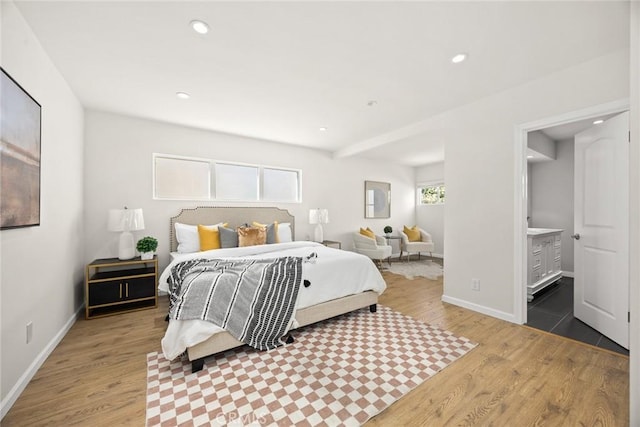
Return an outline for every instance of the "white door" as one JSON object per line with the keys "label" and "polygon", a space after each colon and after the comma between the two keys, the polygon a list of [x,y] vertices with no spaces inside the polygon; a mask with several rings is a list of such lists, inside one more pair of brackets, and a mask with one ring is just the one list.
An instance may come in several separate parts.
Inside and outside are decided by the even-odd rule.
{"label": "white door", "polygon": [[628,317],[629,303],[629,242],[628,238],[629,222],[628,182],[629,178],[629,145],[628,141],[629,113],[622,113],[575,136],[574,264],[574,316],[624,347],[628,349],[629,333]]}

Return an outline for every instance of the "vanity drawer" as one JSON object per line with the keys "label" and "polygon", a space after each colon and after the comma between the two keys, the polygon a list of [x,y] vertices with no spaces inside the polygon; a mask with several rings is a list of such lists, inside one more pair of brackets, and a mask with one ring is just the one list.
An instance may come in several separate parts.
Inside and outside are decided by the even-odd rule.
{"label": "vanity drawer", "polygon": [[541,254],[534,254],[532,257],[532,267],[533,269],[540,268],[542,259]]}

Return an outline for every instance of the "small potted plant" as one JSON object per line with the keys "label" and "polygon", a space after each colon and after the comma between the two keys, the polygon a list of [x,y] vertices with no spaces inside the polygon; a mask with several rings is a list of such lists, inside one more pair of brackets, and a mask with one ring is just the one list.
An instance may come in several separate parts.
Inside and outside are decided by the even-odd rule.
{"label": "small potted plant", "polygon": [[145,236],[137,242],[136,248],[141,255],[141,260],[149,260],[153,258],[156,248],[157,250],[158,243],[157,239],[149,236]]}
{"label": "small potted plant", "polygon": [[383,230],[386,235],[389,236],[393,231],[392,227],[388,225],[386,226],[385,226]]}

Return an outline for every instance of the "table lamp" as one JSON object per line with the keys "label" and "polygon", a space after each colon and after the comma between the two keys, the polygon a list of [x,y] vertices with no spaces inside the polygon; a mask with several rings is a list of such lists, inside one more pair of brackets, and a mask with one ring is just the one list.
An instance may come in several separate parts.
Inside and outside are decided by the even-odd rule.
{"label": "table lamp", "polygon": [[314,241],[318,242],[322,242],[324,240],[323,235],[323,229],[322,224],[326,224],[329,223],[329,217],[327,209],[311,209],[309,213],[309,224],[316,224],[314,232]]}
{"label": "table lamp", "polygon": [[114,232],[121,232],[119,239],[118,259],[123,260],[127,260],[135,257],[135,243],[131,231],[144,230],[144,223],[143,212],[141,208],[133,209],[129,209],[125,207],[124,209],[109,209],[108,230]]}

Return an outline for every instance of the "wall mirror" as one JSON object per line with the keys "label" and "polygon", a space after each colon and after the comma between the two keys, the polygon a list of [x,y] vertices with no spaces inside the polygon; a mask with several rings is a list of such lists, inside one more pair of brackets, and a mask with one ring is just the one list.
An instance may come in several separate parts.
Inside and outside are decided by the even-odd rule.
{"label": "wall mirror", "polygon": [[365,181],[365,218],[390,218],[390,183],[371,181]]}

